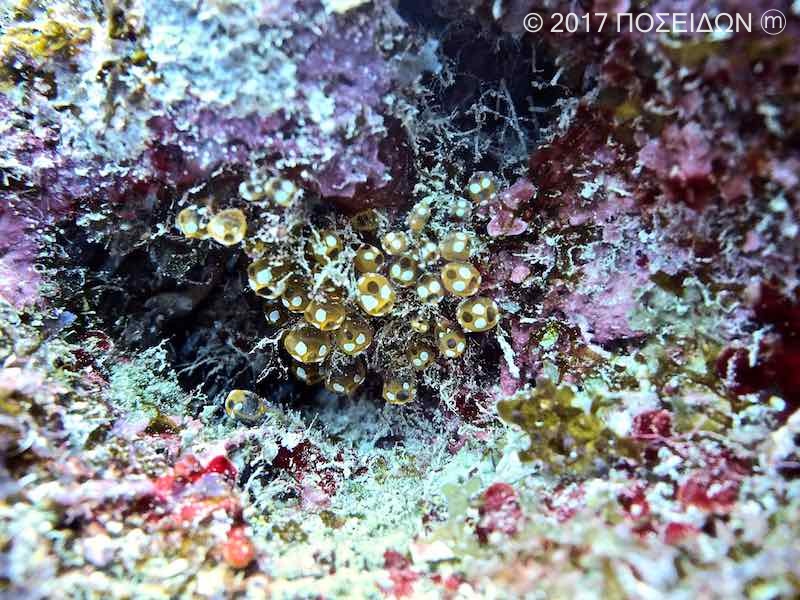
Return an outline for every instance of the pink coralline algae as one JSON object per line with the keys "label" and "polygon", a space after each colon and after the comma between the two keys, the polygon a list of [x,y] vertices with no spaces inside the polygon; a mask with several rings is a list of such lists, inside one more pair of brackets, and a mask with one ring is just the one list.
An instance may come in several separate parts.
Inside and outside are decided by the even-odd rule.
{"label": "pink coralline algae", "polygon": [[497,532],[508,535],[514,535],[519,529],[523,516],[517,493],[512,486],[504,483],[494,483],[483,494],[479,508],[479,519],[476,529],[476,534],[482,543],[486,543],[492,533]]}
{"label": "pink coralline algae", "polygon": [[695,506],[707,511],[720,512],[728,512],[733,508],[737,500],[741,483],[747,473],[747,467],[738,458],[724,456],[709,456],[707,460],[707,466],[691,474],[681,483],[677,493],[677,500],[687,506]]}
{"label": "pink coralline algae", "polygon": [[[381,55],[375,43],[377,32],[373,24],[365,27],[357,26],[332,28],[316,38],[298,68],[300,86],[307,84],[310,89],[320,84],[334,106],[328,119],[316,125],[315,135],[327,141],[326,155],[316,175],[320,193],[324,196],[352,197],[359,185],[369,184],[374,188],[381,188],[390,180],[389,168],[383,163],[379,154],[380,144],[387,128],[382,116],[383,97],[392,88],[393,69]],[[364,132],[357,137],[345,140],[341,136],[331,135],[328,131],[345,131],[358,123],[363,123]]]}
{"label": "pink coralline algae", "polygon": [[34,266],[38,251],[38,247],[27,225],[26,220],[11,213],[11,209],[7,207],[0,207],[0,272],[0,297],[19,307],[35,301],[38,297],[38,290],[41,279]]}
{"label": "pink coralline algae", "polygon": [[58,129],[50,122],[35,130],[30,129],[24,113],[0,93],[0,118],[4,122],[2,140],[0,144],[0,161],[4,158],[0,178],[0,297],[19,307],[39,301],[38,292],[41,279],[36,264],[40,250],[39,241],[45,229],[72,213],[72,198],[88,191],[85,178],[73,173],[74,163],[59,153],[57,147]]}
{"label": "pink coralline algae", "polygon": [[[411,82],[422,73],[408,67],[401,73],[380,52],[381,36],[403,25],[390,7],[381,5],[373,18],[328,19],[312,26],[312,18],[279,20],[267,7],[251,16],[266,23],[276,41],[286,26],[293,33],[279,51],[278,44],[260,46],[248,36],[249,8],[231,10],[229,38],[210,27],[202,45],[177,57],[146,43],[144,50],[131,41],[149,26],[171,41],[203,30],[204,23],[193,29],[177,17],[186,8],[178,5],[150,11],[125,34],[109,42],[127,63],[109,67],[120,82],[118,99],[104,107],[102,97],[94,97],[78,119],[69,111],[55,111],[45,86],[28,88],[19,96],[0,91],[0,112],[6,123],[0,154],[10,158],[3,165],[5,181],[22,193],[9,194],[3,201],[3,240],[17,239],[19,229],[26,232],[24,243],[2,242],[3,273],[18,283],[3,294],[16,303],[34,301],[38,279],[32,268],[36,235],[65,216],[71,206],[86,212],[106,204],[119,214],[126,214],[126,205],[155,204],[150,182],[185,190],[200,183],[218,169],[251,169],[257,160],[282,161],[302,175],[306,185],[325,196],[352,197],[360,185],[374,192],[390,183],[396,165],[386,166],[382,148],[390,128],[384,117],[384,97],[399,85],[396,80]],[[89,58],[88,44],[82,44],[69,54],[49,56],[35,67],[48,72],[71,93],[82,93],[70,88],[76,71],[99,83],[85,94],[99,94],[106,80]],[[125,103],[150,76],[147,51],[163,58],[165,77],[159,79],[147,100],[139,104],[136,114],[121,115]],[[92,13],[76,6],[66,12],[91,35]],[[120,120],[110,129],[104,120],[116,110]],[[35,125],[29,127],[25,104],[33,110]],[[119,189],[123,199],[104,203],[102,197],[115,197]],[[251,88],[259,82],[265,87],[261,96]],[[304,9],[311,14],[322,8],[313,3]],[[250,80],[249,86],[231,86]],[[195,73],[186,80],[184,70]],[[392,146],[404,143],[395,137]]]}
{"label": "pink coralline algae", "polygon": [[623,508],[633,520],[644,521],[650,514],[651,509],[645,494],[646,490],[646,486],[642,485],[635,485],[619,494],[618,500]]}
{"label": "pink coralline algae", "polygon": [[672,419],[670,413],[665,410],[655,410],[637,414],[633,420],[633,436],[642,440],[657,440],[666,439],[670,437],[672,433]]}
{"label": "pink coralline algae", "polygon": [[384,567],[389,573],[389,577],[392,583],[391,587],[383,590],[394,597],[400,598],[412,596],[414,589],[414,582],[419,579],[419,574],[415,572],[411,566],[411,562],[403,555],[393,550],[387,550],[384,554]]}
{"label": "pink coralline algae", "polygon": [[[539,356],[532,336],[535,328],[521,324],[517,321],[511,321],[511,346],[514,352],[515,358],[513,365],[501,364],[500,369],[500,387],[504,395],[510,395],[517,391],[523,382],[537,372],[540,365]],[[512,367],[517,372],[512,372]]]}
{"label": "pink coralline algae", "polygon": [[[712,175],[712,143],[710,135],[698,123],[692,122],[681,127],[670,125],[663,131],[661,139],[649,141],[639,152],[639,160],[648,169],[652,170],[667,187],[664,191],[691,205],[699,205],[703,200],[705,191],[714,183]],[[728,195],[738,195],[733,192],[732,183],[727,184]],[[744,182],[737,184],[740,189],[748,184]]]}
{"label": "pink coralline algae", "polygon": [[535,189],[529,181],[521,179],[505,190],[498,193],[497,198],[488,208],[491,218],[486,227],[488,235],[492,237],[517,236],[525,232],[528,228],[528,224],[517,215],[522,211],[530,211],[530,204],[534,197]]}
{"label": "pink coralline algae", "polygon": [[221,510],[234,517],[240,514],[241,508],[236,499],[232,497],[226,498],[226,493],[235,481],[236,470],[225,457],[215,457],[204,468],[194,456],[189,455],[176,462],[172,472],[159,477],[154,483],[155,492],[148,518],[160,528],[178,527],[187,523],[196,523],[209,518],[213,512]]}
{"label": "pink coralline algae", "polygon": [[586,267],[587,277],[581,287],[581,291],[570,295],[563,303],[564,310],[571,320],[580,327],[587,339],[602,343],[616,339],[635,336],[637,332],[630,324],[628,318],[637,304],[636,292],[648,281],[644,272],[623,272],[612,274],[606,270],[602,261],[598,261],[594,264]]}
{"label": "pink coralline algae", "polygon": [[664,529],[664,538],[666,542],[671,545],[677,545],[697,535],[699,532],[698,528],[693,525],[673,522],[666,525]]}
{"label": "pink coralline algae", "polygon": [[800,338],[800,303],[792,301],[768,283],[760,282],[749,288],[749,299],[755,319],[767,328],[762,335],[748,347],[735,343],[728,346],[721,351],[716,360],[716,371],[729,390],[738,395],[753,393],[777,385],[792,409],[800,404]]}

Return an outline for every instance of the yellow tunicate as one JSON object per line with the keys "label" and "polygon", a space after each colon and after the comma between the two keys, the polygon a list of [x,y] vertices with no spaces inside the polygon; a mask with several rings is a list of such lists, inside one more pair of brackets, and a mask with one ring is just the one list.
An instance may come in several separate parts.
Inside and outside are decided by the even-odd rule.
{"label": "yellow tunicate", "polygon": [[247,231],[247,221],[243,212],[238,209],[226,209],[221,211],[212,217],[208,225],[208,233],[214,240],[223,245],[230,246],[237,244],[243,240]]}
{"label": "yellow tunicate", "polygon": [[440,353],[447,358],[458,358],[466,351],[466,339],[463,333],[452,323],[444,318],[437,321],[434,332]]}
{"label": "yellow tunicate", "polygon": [[412,329],[418,333],[427,333],[430,328],[429,320],[421,315],[418,314],[411,317],[409,323]]}
{"label": "yellow tunicate", "polygon": [[383,236],[381,240],[381,244],[384,251],[391,255],[396,256],[403,254],[408,250],[410,243],[408,236],[403,231],[392,231]]}
{"label": "yellow tunicate", "polygon": [[225,410],[228,415],[248,425],[255,425],[262,420],[267,411],[267,405],[263,398],[252,392],[245,390],[236,389],[231,391],[228,395],[225,402]]}
{"label": "yellow tunicate", "polygon": [[419,202],[410,210],[407,221],[409,228],[412,232],[420,232],[428,222],[431,212],[429,205],[425,202]]}
{"label": "yellow tunicate", "polygon": [[465,261],[469,259],[471,250],[472,235],[467,233],[458,231],[460,232],[452,232],[445,237],[439,244],[439,248],[442,258],[447,261]]}
{"label": "yellow tunicate", "polygon": [[381,275],[373,273],[367,273],[359,278],[357,282],[357,300],[362,309],[369,315],[376,317],[388,314],[393,308],[396,298],[396,293],[387,279]]}
{"label": "yellow tunicate", "polygon": [[458,219],[462,220],[466,220],[470,218],[472,214],[472,205],[467,199],[463,198],[458,198],[452,206],[451,210],[451,214]]}
{"label": "yellow tunicate", "polygon": [[435,358],[436,354],[435,348],[426,342],[420,341],[413,341],[409,346],[406,352],[406,355],[412,367],[416,370],[423,370],[432,363]]}
{"label": "yellow tunicate", "polygon": [[419,278],[416,284],[416,292],[419,299],[422,303],[430,305],[438,304],[444,297],[444,289],[438,275],[429,273]]}
{"label": "yellow tunicate", "polygon": [[369,324],[362,317],[355,315],[349,315],[335,332],[335,341],[337,346],[341,351],[350,356],[355,356],[362,353],[371,345],[374,335],[373,331]]}
{"label": "yellow tunicate", "polygon": [[403,380],[393,378],[385,381],[383,385],[382,395],[386,402],[391,404],[400,405],[406,404],[416,399],[416,386],[413,381]]}
{"label": "yellow tunicate", "polygon": [[283,340],[285,348],[292,358],[303,363],[322,363],[329,354],[332,346],[330,335],[326,332],[321,331],[305,324],[299,324],[291,328],[287,333]]}
{"label": "yellow tunicate", "polygon": [[417,252],[418,260],[420,264],[429,266],[439,261],[440,257],[439,250],[439,246],[431,240],[425,238],[420,240]]}
{"label": "yellow tunicate", "polygon": [[338,285],[331,281],[326,280],[325,282],[320,285],[319,290],[322,295],[327,301],[337,303],[342,303],[346,302],[348,295],[347,289],[345,287]]}
{"label": "yellow tunicate", "polygon": [[248,281],[251,288],[260,296],[270,299],[278,299],[284,291],[291,272],[291,268],[283,262],[273,262],[266,259],[257,259],[248,266]]}
{"label": "yellow tunicate", "polygon": [[290,207],[298,197],[300,197],[301,191],[292,181],[278,177],[269,178],[264,186],[265,196],[278,205],[284,207]]}
{"label": "yellow tunicate", "polygon": [[499,318],[499,310],[497,304],[491,298],[483,297],[475,297],[461,301],[457,308],[457,320],[464,330],[471,332],[484,332],[489,330],[497,325]]}
{"label": "yellow tunicate", "polygon": [[378,272],[381,268],[384,262],[384,257],[382,252],[377,248],[368,244],[364,244],[358,248],[353,263],[356,269],[360,273],[369,273]]}
{"label": "yellow tunicate", "polygon": [[362,359],[357,359],[351,363],[337,366],[330,369],[325,379],[325,385],[326,389],[334,393],[350,395],[366,380],[366,367]]}
{"label": "yellow tunicate", "polygon": [[249,237],[244,240],[243,247],[245,254],[252,259],[262,258],[266,253],[270,246],[262,239],[251,237]]}
{"label": "yellow tunicate", "polygon": [[305,364],[294,362],[292,362],[289,368],[294,377],[308,385],[313,385],[323,380],[324,376],[324,372],[319,366],[312,364]]}
{"label": "yellow tunicate", "polygon": [[492,174],[488,172],[476,172],[470,179],[467,186],[467,191],[470,197],[476,204],[493,198],[497,190],[497,184],[496,180]]}
{"label": "yellow tunicate", "polygon": [[478,291],[481,281],[481,276],[475,267],[468,263],[464,262],[451,262],[444,265],[441,272],[441,278],[444,286],[447,291],[452,294],[461,297],[467,297],[473,295]]}
{"label": "yellow tunicate", "polygon": [[239,194],[243,199],[254,203],[259,202],[265,198],[266,192],[262,181],[258,179],[252,179],[241,182],[238,189]]}
{"label": "yellow tunicate", "polygon": [[209,237],[208,230],[208,218],[205,210],[201,209],[196,206],[190,206],[180,211],[176,217],[176,226],[185,237],[192,239],[205,239]]}
{"label": "yellow tunicate", "polygon": [[319,239],[313,239],[309,241],[308,247],[315,261],[320,265],[324,265],[335,259],[343,248],[343,244],[341,239],[338,234],[331,230],[325,230],[319,233]]}
{"label": "yellow tunicate", "polygon": [[404,255],[397,258],[390,267],[388,273],[392,282],[401,287],[409,287],[414,285],[419,271],[416,261],[410,255]]}
{"label": "yellow tunicate", "polygon": [[360,212],[351,217],[350,222],[354,230],[361,232],[373,232],[378,228],[379,222],[379,217],[377,212],[373,209],[367,209]]}
{"label": "yellow tunicate", "polygon": [[294,313],[300,313],[304,312],[310,301],[310,297],[308,287],[303,279],[294,275],[287,282],[284,290],[281,296],[283,305],[290,311]]}
{"label": "yellow tunicate", "polygon": [[274,327],[278,327],[285,324],[290,319],[282,306],[276,302],[266,302],[263,307],[263,310],[267,323]]}
{"label": "yellow tunicate", "polygon": [[346,312],[345,307],[341,304],[333,302],[312,300],[305,309],[304,314],[306,322],[323,331],[330,331],[338,329],[344,321],[346,316]]}

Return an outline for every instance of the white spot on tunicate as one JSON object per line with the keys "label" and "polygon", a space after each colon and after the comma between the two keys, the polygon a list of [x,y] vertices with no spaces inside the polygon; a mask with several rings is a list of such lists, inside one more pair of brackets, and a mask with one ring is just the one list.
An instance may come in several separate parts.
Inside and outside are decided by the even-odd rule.
{"label": "white spot on tunicate", "polygon": [[469,189],[470,193],[474,194],[478,194],[481,190],[481,186],[476,182],[474,182],[469,185]]}
{"label": "white spot on tunicate", "polygon": [[294,348],[297,355],[303,356],[307,353],[308,349],[307,345],[302,341],[298,341],[295,346]]}
{"label": "white spot on tunicate", "polygon": [[472,312],[476,315],[484,315],[485,313],[485,308],[483,305],[479,304],[475,304],[472,308]]}
{"label": "white spot on tunicate", "polygon": [[327,316],[327,314],[325,310],[321,308],[318,308],[315,313],[315,318],[317,322],[322,322],[326,320]]}
{"label": "white spot on tunicate", "polygon": [[379,302],[374,296],[370,295],[362,295],[360,299],[363,306],[367,311],[372,311],[378,306]]}
{"label": "white spot on tunicate", "polygon": [[434,281],[429,282],[429,287],[432,293],[437,293],[441,291],[441,286],[438,281]]}
{"label": "white spot on tunicate", "polygon": [[387,300],[390,298],[392,290],[391,289],[388,285],[385,285],[381,287],[380,294],[382,299]]}
{"label": "white spot on tunicate", "polygon": [[466,283],[462,281],[457,281],[453,283],[453,289],[458,292],[463,292],[466,288]]}
{"label": "white spot on tunicate", "polygon": [[359,333],[356,338],[356,342],[359,344],[363,344],[366,340],[365,334]]}
{"label": "white spot on tunicate", "polygon": [[474,324],[477,329],[482,329],[486,327],[487,323],[486,319],[482,318],[477,318],[479,319],[476,319]]}
{"label": "white spot on tunicate", "polygon": [[460,276],[464,278],[468,278],[471,277],[471,272],[469,268],[463,266],[459,268],[458,272]]}

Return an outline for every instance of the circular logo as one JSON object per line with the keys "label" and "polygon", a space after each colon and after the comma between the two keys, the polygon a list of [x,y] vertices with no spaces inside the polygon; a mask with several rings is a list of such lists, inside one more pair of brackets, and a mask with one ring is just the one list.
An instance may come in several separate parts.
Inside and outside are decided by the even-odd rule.
{"label": "circular logo", "polygon": [[772,35],[776,35],[780,33],[785,29],[786,23],[786,17],[780,10],[774,9],[770,9],[763,13],[760,20],[761,26],[765,33]]}
{"label": "circular logo", "polygon": [[544,20],[539,14],[535,13],[527,13],[523,20],[523,26],[526,31],[531,33],[535,33],[541,30],[544,24]]}

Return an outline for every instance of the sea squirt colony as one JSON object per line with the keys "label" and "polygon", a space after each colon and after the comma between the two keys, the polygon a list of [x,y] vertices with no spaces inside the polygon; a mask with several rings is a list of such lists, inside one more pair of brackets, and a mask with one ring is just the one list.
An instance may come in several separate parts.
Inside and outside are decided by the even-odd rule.
{"label": "sea squirt colony", "polygon": [[[471,223],[473,207],[492,200],[497,192],[497,182],[490,173],[477,172],[467,184],[468,199],[459,198],[442,207],[427,196],[413,205],[407,213],[390,224],[389,216],[376,209],[362,210],[337,227],[319,228],[308,224],[295,201],[304,194],[292,181],[257,171],[238,187],[243,207],[217,210],[212,200],[189,205],[177,213],[176,226],[187,239],[200,240],[210,239],[226,247],[241,245],[250,260],[247,270],[250,289],[264,300],[264,318],[278,331],[293,377],[311,386],[320,382],[332,393],[351,395],[366,381],[369,365],[383,377],[382,397],[390,404],[405,404],[417,398],[418,374],[437,362],[437,358],[459,359],[468,348],[468,335],[490,332],[499,322],[502,314],[494,299],[480,294],[482,279],[477,253],[480,240]],[[370,352],[378,336],[393,336],[401,352]],[[247,393],[236,389],[227,409],[232,415]],[[436,228],[431,219],[437,210],[441,212]]]}

